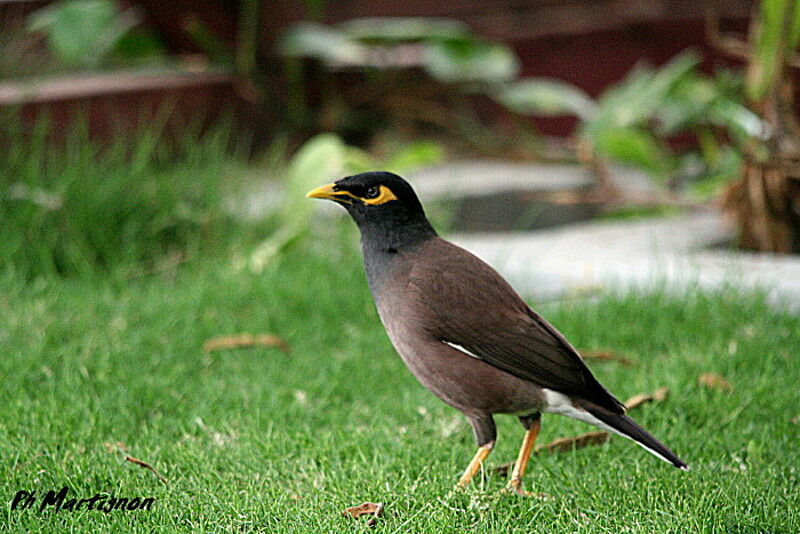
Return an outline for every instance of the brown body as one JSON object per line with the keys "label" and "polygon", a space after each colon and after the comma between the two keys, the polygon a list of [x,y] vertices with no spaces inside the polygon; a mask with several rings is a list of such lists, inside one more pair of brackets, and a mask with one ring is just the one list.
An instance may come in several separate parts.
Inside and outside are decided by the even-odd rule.
{"label": "brown body", "polygon": [[464,312],[487,315],[481,295],[474,292],[452,294],[447,288],[449,278],[458,276],[457,266],[448,261],[449,254],[455,246],[436,237],[422,245],[416,253],[424,255],[430,260],[422,266],[399,254],[389,275],[375,298],[377,309],[391,341],[408,368],[422,384],[442,400],[472,418],[481,418],[495,413],[530,414],[543,408],[544,399],[539,389],[532,384],[451,346],[441,341],[442,334],[437,311],[431,300],[444,292],[451,303],[454,298]]}

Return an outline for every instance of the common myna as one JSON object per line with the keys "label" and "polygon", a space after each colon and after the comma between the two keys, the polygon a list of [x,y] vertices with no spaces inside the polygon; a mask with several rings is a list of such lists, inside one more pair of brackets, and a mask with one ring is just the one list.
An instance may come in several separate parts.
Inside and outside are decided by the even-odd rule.
{"label": "common myna", "polygon": [[493,414],[515,414],[527,430],[507,488],[523,495],[522,478],[540,426],[540,412],[566,415],[633,440],[654,455],[678,468],[688,469],[684,462],[626,415],[624,406],[597,381],[578,353],[554,327],[532,310],[494,269],[470,253],[438,237],[411,186],[399,176],[386,172],[370,172],[344,178],[308,192],[307,197],[333,200],[347,210],[360,229],[363,256],[368,283],[382,321],[395,349],[418,380],[446,403],[461,411],[471,424],[479,448],[457,484],[462,487],[469,483],[493,448],[497,436]]}

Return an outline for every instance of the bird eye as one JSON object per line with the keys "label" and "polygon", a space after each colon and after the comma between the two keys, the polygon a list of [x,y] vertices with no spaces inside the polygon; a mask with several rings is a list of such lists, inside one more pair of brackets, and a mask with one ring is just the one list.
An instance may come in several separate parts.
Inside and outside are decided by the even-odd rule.
{"label": "bird eye", "polygon": [[371,186],[366,190],[364,198],[371,199],[375,198],[379,196],[380,190],[378,186]]}

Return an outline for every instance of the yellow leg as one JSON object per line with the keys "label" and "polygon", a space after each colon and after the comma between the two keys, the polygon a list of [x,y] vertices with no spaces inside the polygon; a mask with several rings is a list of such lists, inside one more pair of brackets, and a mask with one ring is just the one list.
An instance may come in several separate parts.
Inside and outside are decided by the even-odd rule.
{"label": "yellow leg", "polygon": [[457,485],[457,488],[463,488],[470,483],[472,479],[482,466],[482,462],[488,457],[495,443],[491,442],[478,448],[478,450],[470,462],[460,479]]}
{"label": "yellow leg", "polygon": [[515,492],[523,496],[528,495],[522,487],[522,479],[525,473],[528,462],[541,426],[540,419],[537,418],[526,432],[516,461],[509,481],[506,490]]}

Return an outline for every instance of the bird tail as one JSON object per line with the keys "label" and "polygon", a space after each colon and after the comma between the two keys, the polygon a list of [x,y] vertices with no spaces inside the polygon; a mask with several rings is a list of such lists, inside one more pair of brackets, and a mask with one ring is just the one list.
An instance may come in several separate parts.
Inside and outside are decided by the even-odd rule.
{"label": "bird tail", "polygon": [[669,449],[650,434],[634,422],[632,419],[625,415],[611,414],[589,409],[589,413],[614,432],[622,436],[632,440],[641,446],[650,453],[680,469],[684,470],[688,470],[688,466]]}

